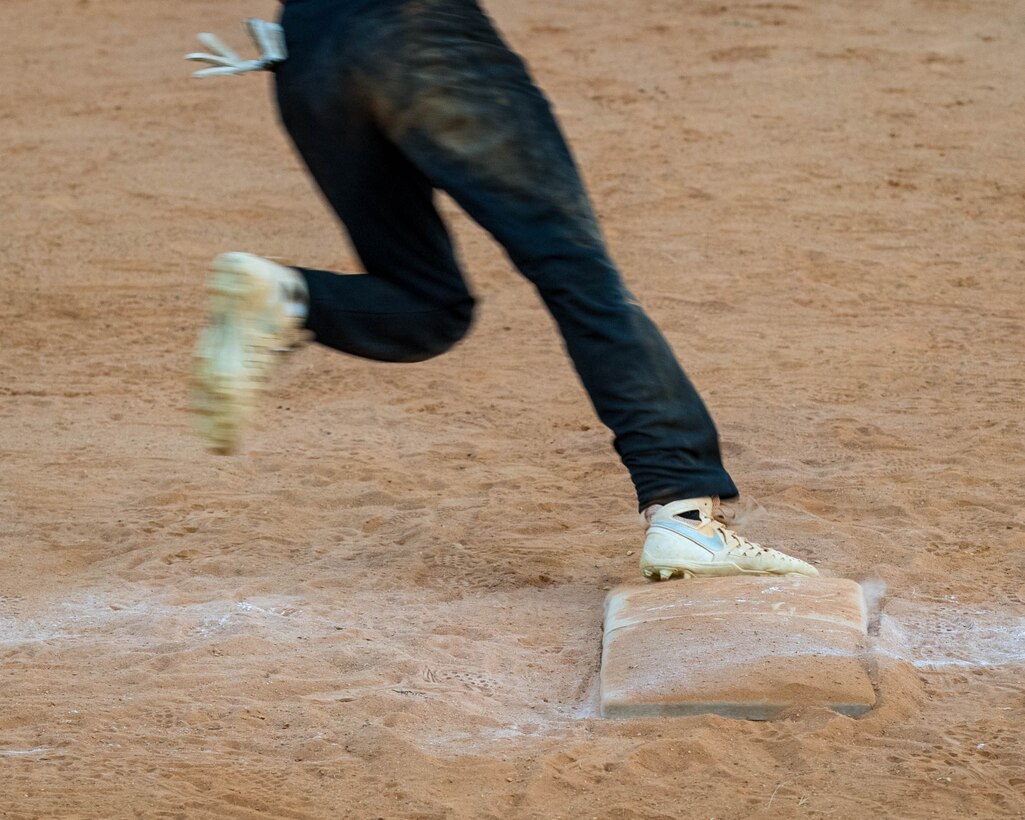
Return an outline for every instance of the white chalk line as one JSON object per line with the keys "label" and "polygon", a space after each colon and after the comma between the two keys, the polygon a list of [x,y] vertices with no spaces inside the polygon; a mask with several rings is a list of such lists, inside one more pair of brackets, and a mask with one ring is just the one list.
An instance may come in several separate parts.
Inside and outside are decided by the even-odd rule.
{"label": "white chalk line", "polygon": [[[306,603],[286,596],[177,605],[140,600],[123,604],[98,591],[66,599],[43,617],[27,618],[0,616],[0,647],[12,648],[48,642],[96,640],[107,642],[112,630],[134,645],[158,640],[217,637],[232,634],[278,634],[315,629],[336,630],[335,623],[348,621],[347,613],[340,612],[329,620],[302,610]],[[962,604],[956,598],[920,600],[886,596],[885,585],[877,580],[863,583],[871,619],[879,625],[870,648],[880,655],[909,663],[920,669],[993,667],[1025,663],[1025,611],[1014,609]]]}
{"label": "white chalk line", "polygon": [[25,750],[0,750],[0,757],[18,757],[31,756],[50,753],[55,749],[40,747],[35,749]]}

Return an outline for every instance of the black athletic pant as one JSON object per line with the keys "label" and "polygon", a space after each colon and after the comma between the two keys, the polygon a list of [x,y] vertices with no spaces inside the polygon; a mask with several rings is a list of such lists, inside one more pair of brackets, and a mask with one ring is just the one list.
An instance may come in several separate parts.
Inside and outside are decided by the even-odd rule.
{"label": "black athletic pant", "polygon": [[736,496],[737,489],[721,463],[717,433],[708,412],[662,336],[625,287],[609,255],[573,159],[544,95],[474,0],[290,0],[282,17],[290,57],[277,70],[277,95],[282,121],[313,177],[346,228],[367,273],[347,276],[301,268],[311,294],[308,326],[318,342],[348,353],[380,361],[415,362],[441,354],[459,341],[470,327],[474,301],[458,267],[447,230],[434,205],[434,190],[446,191],[503,246],[514,264],[534,284],[557,323],[573,362],[601,420],[615,433],[615,446],[636,485],[640,506],[705,495]]}

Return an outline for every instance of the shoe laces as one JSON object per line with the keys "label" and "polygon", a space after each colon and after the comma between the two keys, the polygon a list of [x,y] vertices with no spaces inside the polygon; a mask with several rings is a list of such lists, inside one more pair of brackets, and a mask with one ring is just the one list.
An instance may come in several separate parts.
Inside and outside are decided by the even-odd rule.
{"label": "shoe laces", "polygon": [[717,500],[713,502],[712,516],[701,515],[701,526],[708,529],[712,533],[718,534],[723,541],[729,553],[749,557],[757,557],[771,554],[776,552],[740,535],[730,528],[730,518]]}

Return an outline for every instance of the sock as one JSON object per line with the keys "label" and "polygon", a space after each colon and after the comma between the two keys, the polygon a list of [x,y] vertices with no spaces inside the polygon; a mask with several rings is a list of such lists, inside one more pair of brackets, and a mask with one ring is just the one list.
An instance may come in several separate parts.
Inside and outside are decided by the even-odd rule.
{"label": "sock", "polygon": [[297,318],[304,322],[308,317],[309,311],[307,300],[299,287],[292,288],[282,285],[281,291],[284,297],[285,304],[284,308],[286,315],[292,318]]}

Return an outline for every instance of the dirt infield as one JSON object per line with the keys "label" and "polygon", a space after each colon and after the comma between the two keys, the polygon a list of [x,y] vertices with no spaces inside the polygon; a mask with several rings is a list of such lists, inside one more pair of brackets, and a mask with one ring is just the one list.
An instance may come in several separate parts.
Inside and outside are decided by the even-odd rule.
{"label": "dirt infield", "polygon": [[4,0],[6,85],[0,98],[2,314],[0,380],[0,817],[37,817],[618,817],[1025,817],[1025,454],[1025,146],[1025,14],[1018,0],[801,0],[791,3],[494,0],[487,5],[555,101],[629,284],[667,333],[719,422],[728,464],[746,496],[745,534],[813,560],[825,571],[867,582],[877,602],[873,626],[880,705],[860,720],[803,708],[767,724],[703,717],[656,721],[600,721],[594,711],[604,589],[635,578],[640,538],[630,487],[536,297],[480,231],[448,206],[481,308],[475,332],[449,356],[419,365],[379,365],[310,347],[293,357],[243,456],[212,457],[190,433],[183,375],[202,314],[204,269],[215,252],[238,249],[341,270],[356,262],[276,127],[264,76],[192,81],[181,56],[205,28],[242,43],[241,17],[276,13],[271,1]]}

